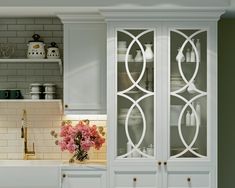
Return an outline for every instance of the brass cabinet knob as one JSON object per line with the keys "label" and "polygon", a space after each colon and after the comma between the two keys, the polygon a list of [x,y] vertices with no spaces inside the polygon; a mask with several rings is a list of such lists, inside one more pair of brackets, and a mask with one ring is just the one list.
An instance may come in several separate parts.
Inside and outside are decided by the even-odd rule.
{"label": "brass cabinet knob", "polygon": [[190,176],[189,178],[188,176],[187,181],[190,182],[191,180]]}
{"label": "brass cabinet knob", "polygon": [[161,161],[159,161],[158,163],[159,167],[161,165]]}
{"label": "brass cabinet knob", "polygon": [[167,162],[165,160],[164,163],[165,167],[167,164]]}
{"label": "brass cabinet knob", "polygon": [[63,174],[62,177],[65,178],[66,176],[66,174]]}
{"label": "brass cabinet knob", "polygon": [[64,108],[68,108],[68,105],[67,104],[63,105],[66,107]]}
{"label": "brass cabinet knob", "polygon": [[133,182],[136,182],[137,180],[137,178],[135,176],[133,179]]}

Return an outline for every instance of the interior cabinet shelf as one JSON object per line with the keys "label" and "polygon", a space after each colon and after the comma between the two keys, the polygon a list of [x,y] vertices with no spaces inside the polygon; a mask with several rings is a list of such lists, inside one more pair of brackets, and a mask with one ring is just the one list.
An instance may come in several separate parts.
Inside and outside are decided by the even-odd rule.
{"label": "interior cabinet shelf", "polygon": [[60,70],[60,74],[62,74],[63,70],[62,64],[62,60],[60,59],[30,59],[24,58],[26,59],[22,58],[17,58],[13,59],[0,59],[0,63],[58,63],[58,64]]}

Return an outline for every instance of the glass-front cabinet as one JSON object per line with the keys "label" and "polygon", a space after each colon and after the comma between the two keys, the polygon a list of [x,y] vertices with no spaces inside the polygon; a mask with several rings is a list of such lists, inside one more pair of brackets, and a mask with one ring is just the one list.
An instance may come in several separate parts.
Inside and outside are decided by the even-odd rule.
{"label": "glass-front cabinet", "polygon": [[[199,187],[216,188],[216,174],[217,110],[217,70],[216,25],[212,22],[164,22],[152,21],[143,23],[133,22],[116,22],[108,23],[108,46],[107,50],[108,58],[107,64],[108,84],[108,117],[109,145],[108,155],[110,167],[110,187],[154,187],[158,188],[177,187]],[[148,178],[148,181],[141,181]]]}
{"label": "glass-front cabinet", "polygon": [[156,89],[154,86],[155,82],[154,80],[155,60],[155,39],[154,41],[155,31],[152,29],[117,29],[116,32],[117,37],[116,40],[116,49],[115,53],[116,61],[115,63],[117,72],[116,77],[116,93],[117,109],[116,113],[117,143],[116,157],[120,159],[131,158],[153,158],[155,151],[154,152],[155,144],[155,132],[156,132],[154,116],[155,110],[154,111],[155,93]]}
{"label": "glass-front cabinet", "polygon": [[170,158],[203,158],[207,157],[207,143],[208,137],[207,132],[208,128],[207,123],[207,30],[203,29],[173,29],[169,31],[170,33],[170,75],[169,73],[170,87],[169,97],[170,105],[170,118],[169,122],[170,128]]}
{"label": "glass-front cabinet", "polygon": [[115,146],[113,159],[117,161],[134,159],[143,160],[150,159],[160,161],[173,160],[175,161],[180,158],[200,160],[208,157],[208,141],[207,101],[208,48],[207,44],[208,38],[208,34],[207,29],[202,29],[195,27],[191,29],[166,28],[161,30],[159,27],[126,27],[115,27],[112,34],[114,39],[112,44],[114,51],[110,52],[113,58],[112,65],[114,72],[112,98],[112,102],[113,114]]}

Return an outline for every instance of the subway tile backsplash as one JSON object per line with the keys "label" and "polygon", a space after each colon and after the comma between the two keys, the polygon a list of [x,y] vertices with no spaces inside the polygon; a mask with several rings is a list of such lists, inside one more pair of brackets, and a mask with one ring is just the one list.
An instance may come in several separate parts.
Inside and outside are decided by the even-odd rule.
{"label": "subway tile backsplash", "polygon": [[[11,58],[26,58],[27,46],[29,40],[32,40],[32,35],[36,33],[40,35],[42,40],[45,42],[47,48],[51,42],[56,42],[60,50],[61,57],[63,54],[63,26],[59,19],[57,18],[0,18],[0,47],[10,45],[14,47],[15,51]],[[20,89],[22,94],[25,99],[29,99],[31,98],[29,86],[32,83],[52,83],[56,84],[57,91],[55,97],[59,99],[63,97],[63,78],[60,72],[58,64],[54,63],[16,63],[6,63],[2,62],[0,65],[0,89]],[[1,57],[1,51],[0,53],[0,59]]]}
{"label": "subway tile backsplash", "polygon": [[3,44],[12,44],[15,48],[15,52],[13,56],[14,57],[26,57],[27,44],[29,40],[32,40],[32,35],[36,33],[40,35],[42,40],[46,43],[46,46],[50,45],[51,42],[56,41],[60,49],[61,54],[63,54],[63,26],[61,22],[58,18],[48,18],[1,18],[0,21],[0,43]]}
{"label": "subway tile backsplash", "polygon": [[[35,144],[36,158],[39,159],[60,159],[67,160],[72,156],[69,153],[60,151],[59,147],[55,145],[55,139],[49,134],[52,129],[58,132],[63,119],[71,119],[74,123],[78,122],[77,118],[63,116],[58,103],[41,102],[35,103],[37,102],[0,102],[0,159],[23,159],[23,140],[21,137],[21,120],[23,112],[26,108],[29,128],[28,127],[29,149],[32,149],[33,142]],[[58,18],[0,18],[0,46],[12,45],[14,47],[15,51],[11,58],[26,58],[27,46],[28,41],[32,39],[32,35],[35,33],[39,34],[47,46],[49,46],[52,41],[56,42],[60,50],[61,57],[63,54],[63,26],[61,22]],[[60,73],[58,64],[54,63],[16,63],[18,62],[6,63],[2,62],[0,65],[0,89],[20,89],[25,99],[31,99],[29,87],[30,83],[52,83],[56,84],[57,92],[56,98],[63,99],[63,77]],[[106,143],[100,150],[91,150],[89,153],[90,159],[95,160],[102,160],[106,159]],[[85,118],[92,120],[91,123],[100,126],[106,126],[106,122],[102,116],[102,118],[98,117],[86,116]],[[85,117],[81,115],[78,119],[82,119]]]}
{"label": "subway tile backsplash", "polygon": [[[69,119],[73,121],[73,124],[75,124],[79,121],[77,119],[83,118],[82,116],[76,119],[72,119],[66,116],[63,116],[57,103],[49,102],[44,103],[42,102],[1,102],[0,105],[0,159],[23,159],[23,141],[24,141],[21,137],[21,120],[24,108],[27,112],[28,132],[28,148],[31,150],[34,142],[36,154],[36,159],[57,160],[68,160],[72,155],[67,152],[61,152],[59,146],[55,145],[55,139],[50,135],[50,131],[53,130],[59,132],[62,120]],[[102,148],[98,151],[93,149],[89,151],[89,155],[91,160],[106,160],[106,144],[104,144]],[[102,126],[106,129],[106,121],[102,118],[97,117],[95,120],[93,116],[90,116],[94,119],[90,119],[90,123],[98,126]],[[90,118],[87,115],[86,118]]]}

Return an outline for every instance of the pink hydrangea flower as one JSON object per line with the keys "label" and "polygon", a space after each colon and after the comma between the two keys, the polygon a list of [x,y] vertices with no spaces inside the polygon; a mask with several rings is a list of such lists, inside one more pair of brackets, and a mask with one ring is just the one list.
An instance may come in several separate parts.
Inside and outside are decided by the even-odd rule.
{"label": "pink hydrangea flower", "polygon": [[88,152],[92,146],[96,149],[100,149],[105,141],[105,140],[100,134],[97,130],[97,129],[96,125],[94,125],[90,126],[88,120],[84,121],[79,121],[77,125],[72,127],[71,122],[72,121],[64,122],[63,121],[61,129],[60,133],[60,137],[63,139],[59,141],[58,142],[58,146],[59,145],[62,151],[68,150],[71,153]]}

